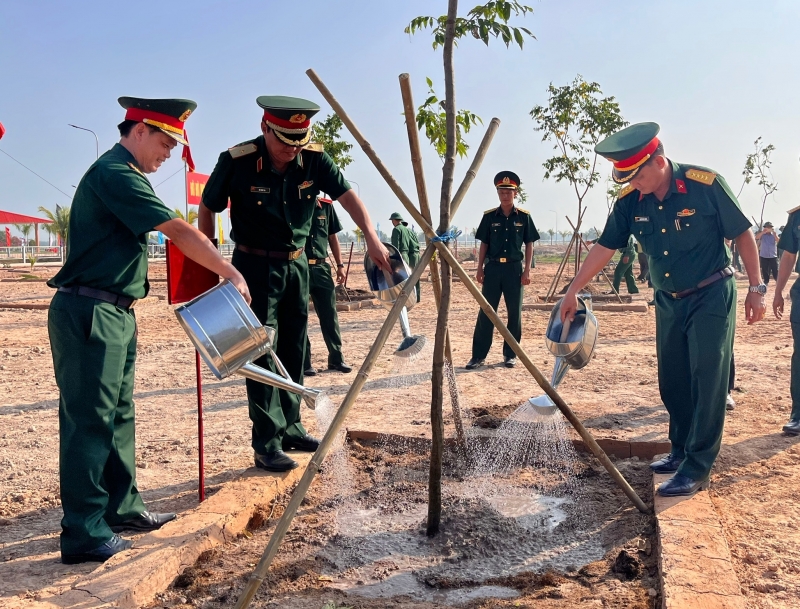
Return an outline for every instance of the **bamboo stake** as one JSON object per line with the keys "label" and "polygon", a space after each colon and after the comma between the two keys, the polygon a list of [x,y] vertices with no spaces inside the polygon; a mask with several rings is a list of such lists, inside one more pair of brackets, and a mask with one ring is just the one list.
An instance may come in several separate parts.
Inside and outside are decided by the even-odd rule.
{"label": "bamboo stake", "polygon": [[235,605],[236,609],[243,609],[249,606],[258,589],[261,585],[283,539],[313,480],[355,401],[367,380],[373,366],[385,344],[415,283],[419,278],[435,251],[432,243],[425,250],[408,281],[394,303],[356,377],[307,467],[273,533],[258,564],[250,577],[247,586]]}
{"label": "bamboo stake", "polygon": [[572,247],[575,237],[574,231],[564,255],[560,263],[556,273],[549,287],[546,295],[545,302],[549,302],[554,295],[559,281],[564,269],[568,262],[568,257]]}
{"label": "bamboo stake", "polygon": [[[622,304],[622,300],[620,296],[618,291],[614,288],[613,283],[606,273],[604,269],[601,269],[601,272],[604,277],[614,293],[617,297],[620,304]],[[587,243],[583,238],[581,234],[579,237],[583,243],[587,251],[590,249]],[[568,223],[573,227],[573,230],[576,230],[571,221],[567,216]]]}
{"label": "bamboo stake", "polygon": [[[462,280],[489,318],[523,363],[540,386],[550,397],[584,440],[615,481],[641,512],[646,513],[650,511],[627,482],[589,432],[529,358],[491,306],[460,264],[455,260],[445,244],[440,241],[433,244],[451,268],[457,272]],[[307,70],[308,75],[357,141],[395,194],[426,235],[435,236],[435,232],[416,209],[409,198],[382,162],[369,143],[344,110],[313,70]]]}

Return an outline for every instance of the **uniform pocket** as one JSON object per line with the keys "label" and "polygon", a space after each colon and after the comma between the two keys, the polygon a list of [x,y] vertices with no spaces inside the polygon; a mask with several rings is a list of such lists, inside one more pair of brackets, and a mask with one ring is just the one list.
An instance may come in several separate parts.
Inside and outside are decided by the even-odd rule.
{"label": "uniform pocket", "polygon": [[701,242],[713,237],[717,229],[717,213],[712,209],[698,209],[694,215],[676,218],[676,227],[680,229],[676,231],[675,248],[679,251],[688,251],[698,246]]}
{"label": "uniform pocket", "polygon": [[644,253],[651,255],[655,248],[653,234],[654,236],[654,228],[652,222],[648,221],[649,222],[642,222],[634,223],[633,234],[637,241],[641,243]]}

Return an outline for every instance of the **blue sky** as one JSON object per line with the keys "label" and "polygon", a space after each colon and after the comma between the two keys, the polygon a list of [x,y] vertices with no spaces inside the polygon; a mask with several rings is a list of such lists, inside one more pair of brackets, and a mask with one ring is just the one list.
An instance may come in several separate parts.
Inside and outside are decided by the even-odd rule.
{"label": "blue sky", "polygon": [[[331,111],[304,73],[313,67],[343,105],[409,195],[415,198],[397,76],[408,71],[418,103],[426,92],[425,77],[431,76],[440,95],[443,91],[441,50],[432,51],[429,32],[409,37],[402,30],[416,15],[437,15],[446,12],[445,0],[285,2],[240,0],[179,2],[143,0],[135,4],[106,0],[4,0],[0,4],[0,119],[7,131],[0,147],[69,194],[95,156],[94,137],[67,126],[70,122],[96,131],[102,152],[119,139],[115,126],[124,115],[116,100],[121,95],[192,98],[200,105],[187,124],[198,170],[210,174],[220,151],[259,134],[260,111],[254,102],[257,95],[282,94],[309,98],[321,104],[323,116]],[[670,158],[710,167],[722,174],[738,193],[744,161],[758,135],[776,146],[772,171],[780,189],[767,203],[765,218],[782,225],[787,210],[800,204],[799,125],[800,2],[793,0],[709,0],[621,3],[590,0],[530,0],[534,13],[516,21],[536,34],[523,51],[494,42],[488,47],[470,37],[456,51],[457,106],[476,112],[487,123],[494,115],[503,121],[478,178],[453,222],[464,229],[477,226],[483,211],[498,204],[491,179],[499,169],[517,171],[529,192],[528,206],[539,229],[566,228],[565,214],[575,218],[576,202],[570,186],[543,180],[542,163],[553,151],[534,130],[528,111],[545,102],[548,83],[567,84],[578,74],[600,83],[606,95],[615,95],[628,122],[657,121]],[[69,199],[0,153],[0,209],[35,215],[39,205],[69,204]],[[355,181],[375,223],[387,231],[389,214],[402,208],[359,147],[345,175]],[[159,184],[182,167],[178,153],[150,178],[169,207],[184,206],[181,174]],[[587,226],[602,224],[607,212],[602,184],[588,196]],[[432,148],[425,146],[427,189],[437,199],[442,167]],[[750,184],[739,199],[748,216],[760,214],[760,189]],[[484,129],[478,127],[467,140],[477,147]],[[457,164],[456,183],[460,182],[470,160]],[[462,14],[478,2],[463,2]]]}

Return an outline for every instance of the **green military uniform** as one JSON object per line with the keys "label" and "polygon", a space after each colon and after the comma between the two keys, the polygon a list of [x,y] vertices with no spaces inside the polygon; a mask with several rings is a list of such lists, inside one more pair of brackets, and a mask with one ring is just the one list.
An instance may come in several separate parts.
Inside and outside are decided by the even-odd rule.
{"label": "green military uniform", "polygon": [[[508,317],[507,327],[517,341],[520,341],[522,330],[521,320],[523,293],[522,277],[524,262],[523,245],[537,241],[540,237],[528,211],[515,206],[509,215],[505,216],[501,207],[493,208],[485,212],[476,233],[476,238],[488,246],[484,270],[483,295],[496,312],[502,295],[505,301]],[[492,343],[494,326],[484,312],[480,310],[473,335],[472,352],[473,360],[483,360],[487,355]],[[516,357],[508,343],[504,342],[503,353],[505,358],[512,358]]]}
{"label": "green military uniform", "polygon": [[[328,366],[336,366],[343,364],[342,343],[337,314],[335,286],[331,273],[331,268],[327,260],[329,236],[341,232],[342,227],[331,200],[319,198],[311,225],[309,237],[306,243],[306,251],[309,267],[309,291],[320,325],[320,329],[328,350]],[[304,370],[312,369],[310,341],[306,337],[306,346]]]}
{"label": "green military uniform", "polygon": [[[631,234],[640,242],[650,262],[650,277],[655,288],[657,357],[660,394],[670,416],[669,435],[675,457],[682,460],[676,473],[696,481],[707,479],[719,451],[722,437],[736,315],[736,283],[729,275],[731,258],[723,239],[733,239],[749,229],[750,224],[724,179],[708,169],[670,162],[672,174],[670,188],[662,202],[651,194],[644,195],[629,185],[622,190],[598,243],[609,249],[625,248]],[[599,144],[595,151],[615,162],[614,179],[620,182],[630,179],[658,148],[658,124],[644,123],[629,127]],[[624,150],[625,136],[644,139],[631,150]],[[712,277],[714,281],[690,293],[679,294]]]}
{"label": "green military uniform", "polygon": [[[69,227],[69,251],[63,267],[47,285],[58,289],[51,302],[48,317],[48,328],[59,395],[60,484],[63,512],[61,542],[62,560],[96,550],[114,537],[111,529],[144,514],[146,509],[137,489],[135,463],[135,416],[133,396],[137,338],[137,326],[132,302],[147,295],[147,235],[153,228],[176,217],[157,196],[129,150],[118,143],[91,166],[78,185],[71,208]],[[119,103],[129,110],[126,120],[147,123],[150,115],[163,132],[184,144],[182,122],[197,105],[187,100],[140,100],[122,97]],[[104,555],[69,562],[106,559]],[[170,119],[181,114],[182,121]]]}
{"label": "green military uniform", "polygon": [[[800,278],[797,278],[790,290],[790,297],[792,302],[790,314],[790,319],[794,348],[791,361],[791,380],[790,389],[792,401],[792,408],[790,416],[790,421],[800,420]],[[792,254],[797,254],[800,249],[800,207],[790,210],[788,220],[780,237],[778,248]],[[800,256],[796,261],[795,271],[800,272]]]}
{"label": "green military uniform", "polygon": [[[303,383],[309,293],[309,266],[304,252],[314,219],[318,194],[323,190],[336,200],[351,188],[330,157],[319,148],[304,148],[290,163],[284,174],[279,173],[272,167],[263,135],[222,153],[204,189],[203,204],[213,212],[222,212],[230,201],[232,240],[236,242],[232,263],[244,276],[252,297],[251,308],[262,323],[276,329],[275,350],[293,380]],[[258,455],[280,451],[307,435],[300,419],[300,396],[248,379],[246,383],[252,430],[252,446]],[[283,122],[271,115],[266,121],[279,139],[293,145],[306,145],[309,136],[293,140],[274,126],[297,122],[299,126],[308,125],[308,117],[318,111],[318,107],[305,109]],[[295,98],[261,98],[257,101],[264,109],[275,99],[311,104]],[[265,356],[254,363],[276,371],[271,359]]]}
{"label": "green military uniform", "polygon": [[[397,220],[401,223],[394,227],[391,236],[391,242],[393,246],[397,248],[406,263],[412,271],[420,260],[418,239],[412,230],[408,228],[408,223],[404,221],[399,213],[395,212],[390,216],[390,220]],[[418,281],[415,287],[418,302],[420,299],[420,284]]]}
{"label": "green military uniform", "polygon": [[619,250],[621,254],[614,273],[613,286],[615,291],[619,293],[620,284],[623,277],[625,278],[627,290],[629,294],[637,294],[639,291],[634,278],[632,269],[635,255],[636,257],[636,242],[631,235],[628,240],[627,245]]}

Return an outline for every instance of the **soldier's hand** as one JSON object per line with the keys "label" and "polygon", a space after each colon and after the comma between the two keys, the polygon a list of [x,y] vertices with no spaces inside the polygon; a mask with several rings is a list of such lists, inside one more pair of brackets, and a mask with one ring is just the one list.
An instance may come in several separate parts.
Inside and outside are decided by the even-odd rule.
{"label": "soldier's hand", "polygon": [[239,272],[234,270],[236,272],[229,277],[226,277],[235,288],[243,297],[248,305],[251,303],[252,299],[250,294],[249,289],[243,277]]}
{"label": "soldier's hand", "polygon": [[531,281],[530,280],[530,273],[529,269],[527,269],[522,273],[521,280],[521,284],[524,285],[529,285]]}
{"label": "soldier's hand", "polygon": [[380,269],[390,271],[391,273],[391,264],[389,258],[389,253],[385,246],[382,243],[378,242],[374,244],[368,244],[368,253],[371,259]]}
{"label": "soldier's hand", "polygon": [[573,321],[578,308],[576,294],[568,290],[561,302],[560,311],[560,319],[562,323],[567,319]]}
{"label": "soldier's hand", "polygon": [[782,294],[776,291],[774,295],[773,304],[773,311],[776,318],[780,320],[783,316],[784,310],[784,299]]}
{"label": "soldier's hand", "polygon": [[476,280],[478,284],[483,284],[484,280],[484,272],[482,268],[478,268],[477,272],[476,273]]}
{"label": "soldier's hand", "polygon": [[748,292],[745,302],[745,314],[748,325],[751,325],[763,319],[766,311],[766,306],[765,297],[756,292]]}
{"label": "soldier's hand", "polygon": [[343,284],[345,280],[346,276],[345,275],[345,270],[344,266],[337,266],[336,277],[337,284]]}

